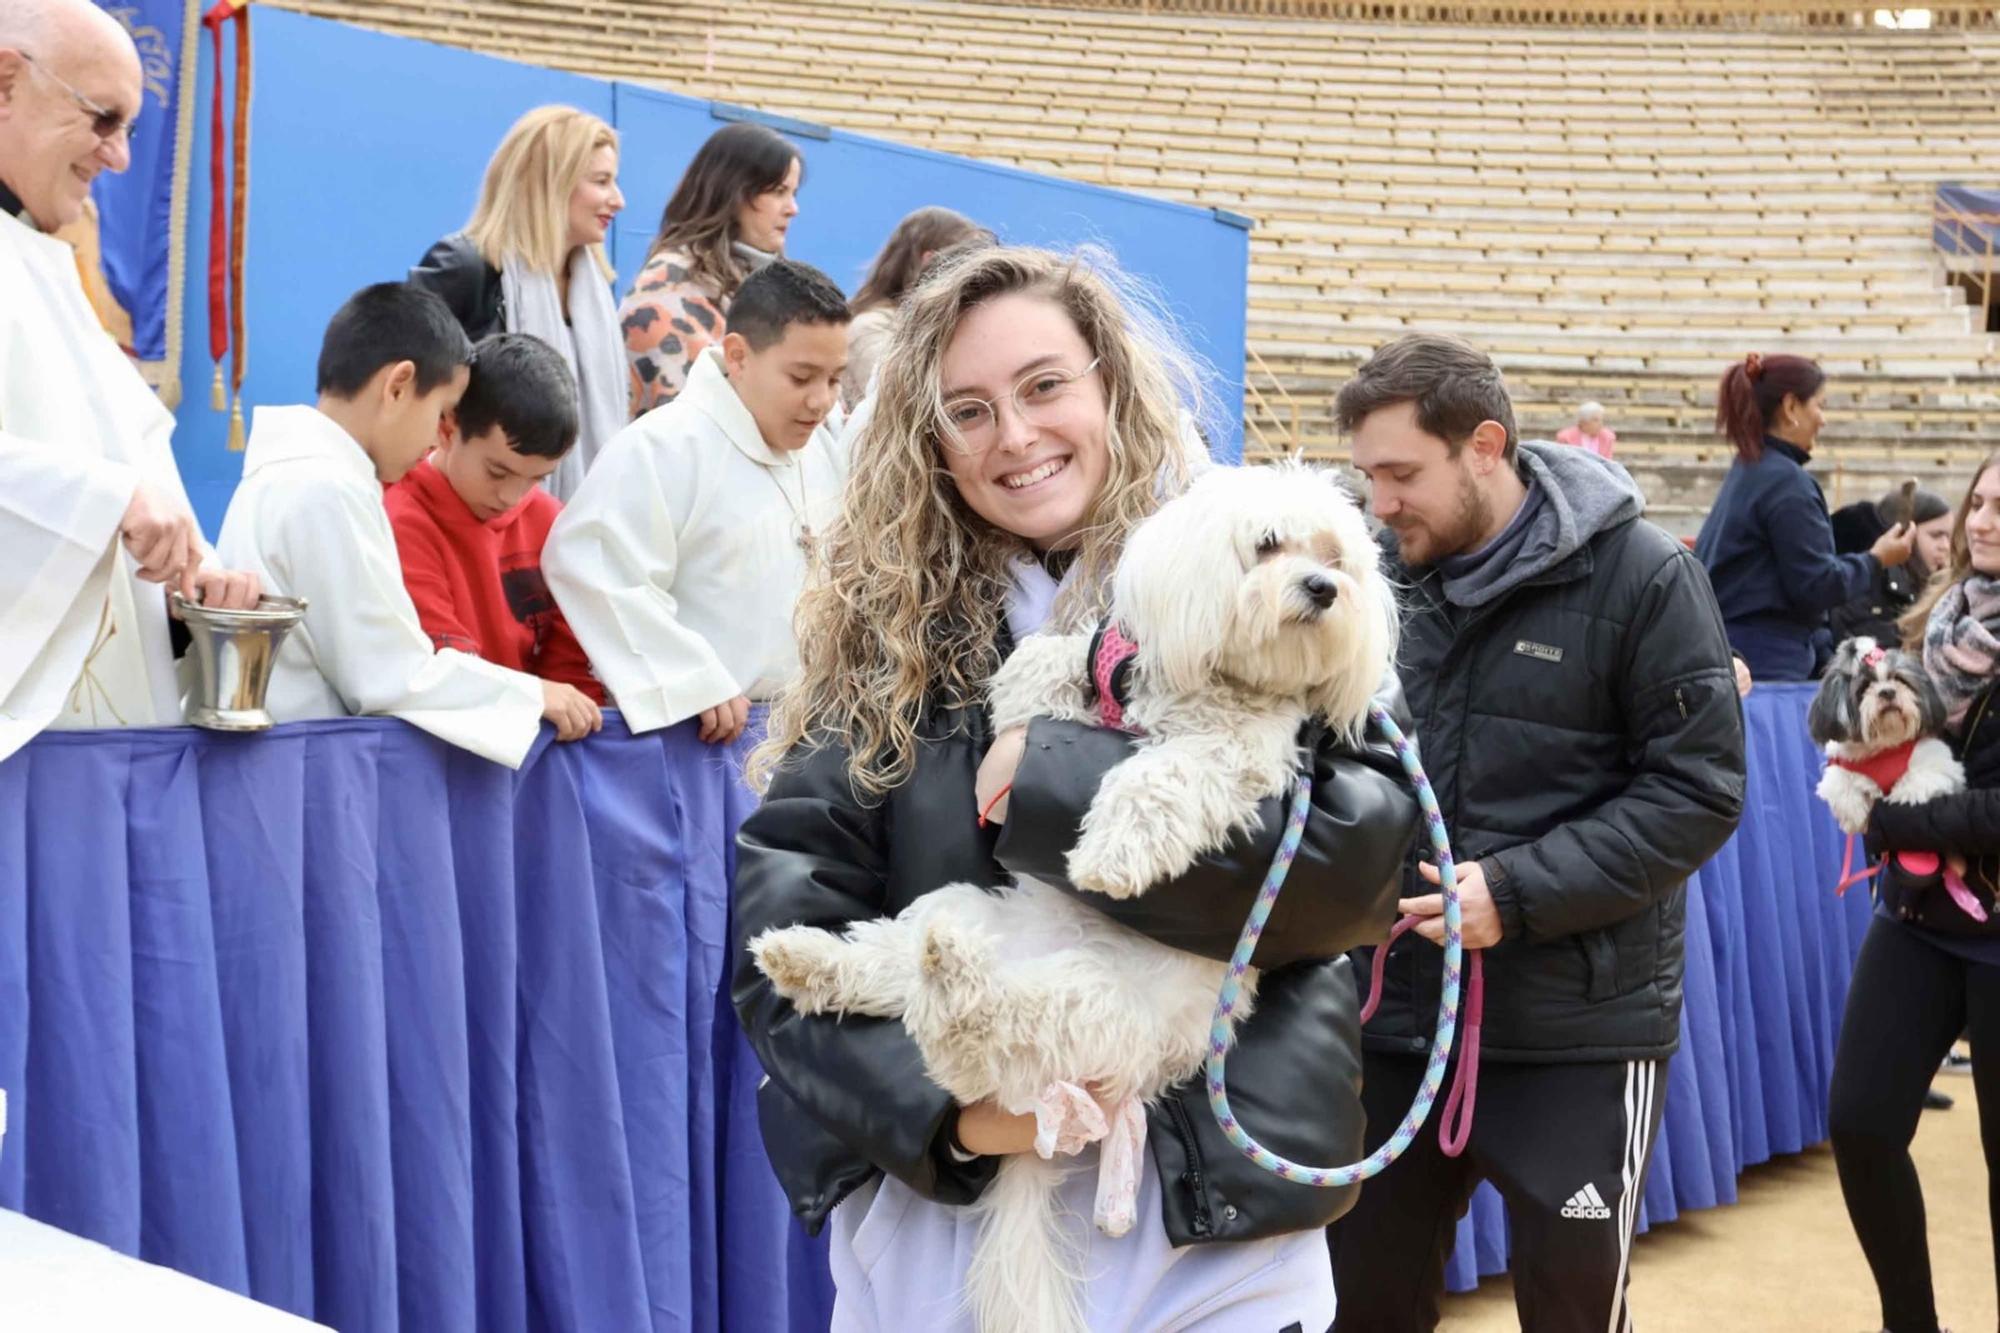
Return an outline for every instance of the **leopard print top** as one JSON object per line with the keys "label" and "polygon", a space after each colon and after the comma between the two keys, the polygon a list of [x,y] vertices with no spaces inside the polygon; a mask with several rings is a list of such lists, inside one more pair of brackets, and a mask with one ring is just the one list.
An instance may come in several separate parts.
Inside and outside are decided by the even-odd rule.
{"label": "leopard print top", "polygon": [[691,257],[684,251],[664,251],[654,256],[642,269],[618,313],[630,367],[631,415],[635,417],[672,401],[684,386],[690,367],[705,348],[720,342],[726,332],[726,299],[691,278]]}

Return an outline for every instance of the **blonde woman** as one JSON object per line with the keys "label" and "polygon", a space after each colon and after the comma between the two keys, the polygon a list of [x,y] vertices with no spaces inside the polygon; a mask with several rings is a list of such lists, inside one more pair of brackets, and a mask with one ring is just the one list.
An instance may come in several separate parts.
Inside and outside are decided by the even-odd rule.
{"label": "blonde woman", "polygon": [[764,126],[741,121],[716,131],[699,149],[667,203],[645,263],[618,312],[629,366],[629,413],[634,418],[677,397],[700,353],[725,337],[727,308],[746,276],[782,255],[790,226],[799,212],[797,197],[804,180],[804,162],[791,142]]}
{"label": "blonde woman", "polygon": [[[1189,462],[1180,425],[1190,366],[1098,265],[1037,250],[1006,248],[965,252],[912,292],[880,375],[876,413],[858,438],[841,517],[826,537],[822,569],[797,608],[802,677],[779,701],[751,775],[769,789],[741,832],[734,894],[735,1006],[770,1078],[759,1096],[767,1150],[796,1210],[813,1228],[832,1218],[837,1330],[969,1330],[961,1302],[978,1198],[1004,1155],[1032,1150],[1035,1122],[987,1104],[959,1106],[926,1077],[915,1046],[897,1022],[801,1015],[772,991],[743,948],[760,931],[799,922],[831,927],[893,913],[954,880],[996,884],[1011,871],[1062,884],[1065,855],[1101,776],[1129,752],[1124,734],[1045,720],[996,738],[982,703],[986,681],[1013,644],[1046,624],[1085,626],[1106,610],[1108,576],[1131,529],[1183,486]],[[1343,951],[1385,936],[1416,808],[1389,752],[1314,745],[1316,811],[1258,961],[1269,968],[1230,1065],[1232,1090],[1255,1134],[1288,1156],[1319,1163],[1354,1160],[1361,1146],[1357,993]],[[1150,1154],[1140,1188],[1140,1226],[1113,1240],[1090,1227],[1096,1150],[1086,1148],[1066,1193],[1091,1329],[1325,1329],[1335,1313],[1324,1225],[1352,1204],[1352,1190],[1311,1190],[1260,1171],[1226,1142],[1194,1081],[1148,1112]],[[1283,814],[1273,800],[1256,835],[1134,901],[1087,900],[1146,935],[1220,959],[1228,956],[1277,845]]]}
{"label": "blonde woman", "polygon": [[441,295],[475,343],[494,332],[527,333],[558,349],[578,383],[580,439],[545,484],[559,499],[567,499],[604,444],[625,424],[625,367],[611,285],[615,277],[603,247],[613,221],[625,204],[618,186],[618,137],[600,118],[572,107],[553,105],[530,110],[513,125],[489,162],[474,213],[464,229],[437,242],[410,273],[410,282]]}

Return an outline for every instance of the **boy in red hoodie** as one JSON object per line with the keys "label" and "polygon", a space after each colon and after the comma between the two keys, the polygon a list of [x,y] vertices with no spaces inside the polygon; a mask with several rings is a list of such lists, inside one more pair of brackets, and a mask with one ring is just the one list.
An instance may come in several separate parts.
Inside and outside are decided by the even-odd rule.
{"label": "boy in red hoodie", "polygon": [[477,343],[469,385],[435,450],[385,493],[385,503],[397,542],[405,583],[424,629],[438,648],[453,648],[538,677],[573,686],[583,697],[572,699],[578,716],[558,731],[566,740],[598,729],[605,694],[540,571],[543,545],[562,504],[539,486],[578,439],[579,421],[574,380],[557,351],[529,334],[499,334]]}

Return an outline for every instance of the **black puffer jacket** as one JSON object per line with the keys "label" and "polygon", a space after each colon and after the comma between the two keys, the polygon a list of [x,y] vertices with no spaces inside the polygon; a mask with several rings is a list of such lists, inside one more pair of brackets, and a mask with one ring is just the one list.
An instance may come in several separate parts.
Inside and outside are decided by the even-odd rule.
{"label": "black puffer jacket", "polygon": [[463,231],[440,239],[409,272],[408,281],[413,285],[433,292],[446,301],[472,343],[505,331],[505,305],[500,271],[486,261]]}
{"label": "black puffer jacket", "polygon": [[[732,933],[735,1008],[769,1076],[759,1095],[765,1146],[795,1210],[815,1231],[839,1201],[884,1169],[925,1197],[960,1206],[977,1199],[997,1168],[993,1158],[958,1164],[943,1147],[957,1108],[925,1073],[916,1047],[897,1021],[801,1015],[775,993],[749,958],[744,943],[766,929],[801,923],[830,927],[894,913],[949,882],[1000,883],[1010,870],[1061,885],[1065,858],[1103,774],[1130,752],[1125,734],[1042,719],[1032,724],[1004,826],[977,828],[973,782],[992,735],[984,712],[937,710],[924,719],[915,776],[877,803],[858,800],[846,777],[847,752],[833,744],[793,754],[740,834]],[[1413,796],[1387,748],[1355,752],[1324,742],[1316,747],[1315,800],[1305,839],[1256,957],[1264,971],[1254,1015],[1243,1025],[1229,1063],[1232,1108],[1254,1136],[1292,1160],[1337,1164],[1357,1159],[1362,1147],[1357,991],[1344,952],[1385,934],[1417,815]],[[1163,1187],[1166,1231],[1174,1244],[1247,1240],[1319,1227],[1347,1211],[1355,1192],[1287,1183],[1249,1163],[1222,1137],[1197,1076],[1149,1112],[1149,1144]],[[1278,844],[1284,813],[1273,799],[1259,835],[1205,860],[1181,878],[1125,903],[1085,894],[1091,905],[1157,939],[1220,960],[1229,956]]]}
{"label": "black puffer jacket", "polygon": [[[1702,568],[1682,543],[1638,517],[1636,492],[1598,528],[1571,532],[1548,554],[1547,566],[1472,610],[1448,602],[1436,568],[1406,569],[1390,545],[1388,575],[1403,584],[1404,635],[1399,660],[1424,760],[1460,862],[1482,861],[1502,920],[1503,939],[1487,952],[1483,1054],[1501,1062],[1587,1062],[1666,1057],[1677,1047],[1682,987],[1685,877],[1726,842],[1740,817],[1745,784],[1741,711],[1721,619]],[[1412,934],[1397,943],[1386,968],[1384,1001],[1364,1034],[1370,1050],[1417,1053],[1430,1044],[1441,979],[1442,950]],[[1571,448],[1553,458],[1524,442],[1523,470],[1560,489],[1575,468],[1615,468]],[[1411,897],[1436,892],[1411,868],[1406,882]]]}

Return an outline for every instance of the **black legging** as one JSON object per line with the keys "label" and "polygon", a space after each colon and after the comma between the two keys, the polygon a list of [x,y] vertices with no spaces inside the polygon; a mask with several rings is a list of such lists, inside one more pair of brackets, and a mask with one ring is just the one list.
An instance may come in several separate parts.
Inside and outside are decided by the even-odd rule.
{"label": "black legging", "polygon": [[1875,1278],[1887,1333],[1937,1333],[1922,1191],[1909,1151],[1927,1090],[1943,1058],[1962,1030],[1970,1035],[1982,1143],[1987,1166],[1989,1215],[1996,1246],[1996,1275],[2000,1275],[2000,966],[1976,965],[1933,946],[1896,921],[1874,918],[1858,958],[1846,1005],[1831,1082],[1830,1128],[1841,1187],[1850,1219]]}

